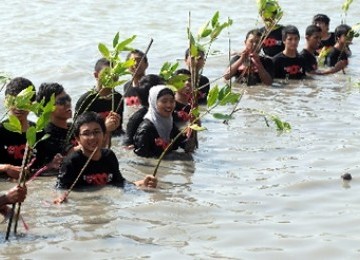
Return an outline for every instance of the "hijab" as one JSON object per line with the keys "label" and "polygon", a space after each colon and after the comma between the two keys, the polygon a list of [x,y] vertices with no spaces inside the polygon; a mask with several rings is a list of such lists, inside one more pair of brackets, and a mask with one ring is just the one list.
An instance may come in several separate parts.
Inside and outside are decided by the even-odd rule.
{"label": "hijab", "polygon": [[168,117],[162,117],[159,113],[157,109],[157,100],[162,96],[168,94],[174,95],[173,91],[171,89],[164,85],[159,85],[152,87],[149,92],[149,109],[147,113],[145,114],[144,119],[146,118],[147,119],[151,121],[154,125],[158,133],[161,138],[167,141],[170,141],[170,136],[173,126],[173,118],[172,116]]}

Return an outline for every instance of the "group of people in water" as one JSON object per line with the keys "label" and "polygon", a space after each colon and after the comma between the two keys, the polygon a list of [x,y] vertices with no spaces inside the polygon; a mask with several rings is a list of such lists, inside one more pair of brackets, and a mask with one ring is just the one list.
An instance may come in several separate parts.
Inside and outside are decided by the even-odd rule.
{"label": "group of people in water", "polygon": [[[205,60],[205,54],[201,49],[194,65],[191,61],[189,50],[185,51],[185,62],[188,68],[177,70],[175,74],[187,75],[190,79],[185,82],[184,87],[175,93],[161,76],[153,74],[146,74],[148,63],[146,54],[138,50],[129,51],[128,59],[133,59],[135,64],[130,70],[133,78],[124,85],[123,94],[103,87],[98,79],[102,70],[110,66],[110,62],[103,57],[95,63],[94,74],[97,83],[95,87],[81,96],[75,106],[75,115],[72,123],[68,122],[73,116],[71,98],[62,85],[55,83],[43,83],[39,87],[34,100],[49,102],[52,96],[55,95],[55,108],[50,117],[50,121],[43,131],[37,135],[39,139],[47,133],[48,138],[39,142],[34,149],[32,163],[28,167],[31,175],[46,165],[47,172],[57,172],[57,187],[63,188],[111,184],[122,187],[126,181],[120,172],[118,160],[111,148],[111,137],[123,135],[124,148],[133,150],[136,155],[146,157],[159,157],[166,149],[170,151],[182,147],[187,152],[194,151],[196,140],[190,135],[180,134],[179,128],[190,119],[190,100],[192,88],[190,78],[193,65],[201,73]],[[306,46],[299,54],[298,49],[300,34],[297,28],[291,25],[287,26],[277,25],[270,30],[266,27],[249,31],[245,38],[245,49],[233,56],[224,75],[224,80],[230,80],[234,77],[237,82],[249,85],[260,84],[271,85],[274,78],[287,79],[302,79],[308,74],[325,75],[343,70],[347,65],[351,52],[349,46],[351,42],[350,27],[344,24],[337,26],[334,33],[329,32],[330,19],[323,13],[314,16],[312,25],[307,26],[305,34]],[[22,133],[13,132],[5,128],[2,121],[0,128],[0,172],[5,178],[19,179],[25,148],[27,141],[25,132],[33,123],[28,118],[29,112],[15,107],[9,107],[9,113],[17,118],[21,125]],[[16,96],[25,89],[35,85],[27,78],[18,77],[13,79],[6,85],[5,96]],[[9,190],[6,195],[0,197],[0,208],[3,212],[6,204],[24,201],[26,194],[26,187],[17,187]],[[210,88],[209,79],[200,73],[198,87],[197,104],[205,104]],[[149,174],[143,179],[132,183],[139,187],[156,188],[158,179]],[[125,128],[123,124],[124,105],[133,107],[137,110],[131,115]],[[322,56],[325,49],[324,62],[326,66],[323,70],[318,68],[318,57]],[[173,142],[175,136],[180,136]]]}

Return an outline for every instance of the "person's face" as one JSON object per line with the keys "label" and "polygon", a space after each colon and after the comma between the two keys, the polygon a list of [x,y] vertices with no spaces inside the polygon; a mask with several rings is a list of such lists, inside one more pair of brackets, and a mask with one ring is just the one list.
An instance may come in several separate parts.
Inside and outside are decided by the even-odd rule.
{"label": "person's face", "polygon": [[290,51],[297,51],[297,49],[299,42],[300,39],[298,35],[294,34],[288,34],[284,42],[285,48]]}
{"label": "person's face", "polygon": [[314,50],[318,49],[319,46],[321,41],[321,32],[316,32],[310,36],[306,36],[307,42],[309,47]]}
{"label": "person's face", "polygon": [[252,34],[250,34],[246,40],[245,43],[246,49],[250,50],[251,52],[255,51],[256,47],[259,43],[260,41],[260,37]]}
{"label": "person's face", "polygon": [[327,33],[329,30],[329,24],[328,26],[325,22],[319,21],[315,21],[314,24],[316,26],[320,28],[321,28],[322,32],[323,33]]}
{"label": "person's face", "polygon": [[[196,70],[199,71],[204,67],[205,61],[204,57],[203,55],[199,53],[199,56],[194,59],[196,67]],[[185,62],[189,69],[190,67],[191,69],[191,56],[189,55],[185,61]]]}
{"label": "person's face", "polygon": [[55,105],[55,109],[52,114],[55,117],[60,118],[66,120],[72,117],[71,100],[70,96],[64,91],[63,92],[56,96]]}
{"label": "person's face", "polygon": [[158,112],[160,116],[167,118],[167,117],[171,117],[173,112],[175,108],[175,99],[173,95],[167,94],[166,94],[157,99],[157,104],[156,102],[157,108],[157,112]]}
{"label": "person's face", "polygon": [[79,136],[75,138],[77,141],[81,146],[84,152],[90,153],[94,151],[96,147],[101,147],[101,146],[103,142],[104,134],[102,130],[100,125],[96,122],[89,122],[91,123],[86,123],[80,126]]}
{"label": "person's face", "polygon": [[14,107],[11,107],[9,111],[11,115],[17,116],[16,117],[20,120],[18,121],[23,122],[27,120],[27,117],[29,113],[29,111],[25,110],[21,110]]}
{"label": "person's face", "polygon": [[191,93],[191,84],[190,79],[186,81],[184,85],[184,87],[177,91],[182,95],[190,95]]}
{"label": "person's face", "polygon": [[146,70],[148,66],[144,58],[141,62],[142,57],[140,55],[136,54],[132,54],[131,53],[130,58],[134,59],[135,63],[134,64],[130,69],[131,73],[133,73],[137,72],[137,75],[144,75]]}

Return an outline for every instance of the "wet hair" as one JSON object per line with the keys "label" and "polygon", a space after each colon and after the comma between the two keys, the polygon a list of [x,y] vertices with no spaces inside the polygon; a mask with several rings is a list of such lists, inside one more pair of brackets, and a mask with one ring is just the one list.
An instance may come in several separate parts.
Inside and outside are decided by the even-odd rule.
{"label": "wet hair", "polygon": [[[21,77],[15,77],[17,78],[13,78],[6,86],[5,91],[5,95],[17,96],[19,93],[30,86],[33,86],[35,91],[35,87],[33,83],[29,80],[25,78]],[[35,95],[34,95],[31,100],[31,101],[35,101]]]}
{"label": "wet hair", "polygon": [[311,36],[315,34],[316,33],[320,33],[322,32],[321,28],[315,25],[310,25],[306,28],[305,35],[307,36]]}
{"label": "wet hair", "polygon": [[98,60],[97,61],[94,68],[95,72],[99,73],[104,67],[109,67],[110,65],[110,61],[105,58],[102,58]]}
{"label": "wet hair", "polygon": [[135,50],[130,51],[127,56],[126,58],[128,61],[131,57],[131,55],[137,55],[141,57],[145,63],[148,63],[148,61],[147,57],[145,53],[137,49],[133,49]]}
{"label": "wet hair", "polygon": [[135,88],[137,95],[140,100],[141,104],[144,106],[149,106],[148,100],[149,94],[150,89],[154,86],[159,85],[163,85],[166,83],[164,79],[161,77],[157,75],[153,74],[150,74],[143,76],[139,82],[139,86],[136,88]]}
{"label": "wet hair", "polygon": [[39,87],[39,89],[36,96],[36,101],[39,102],[43,99],[45,99],[45,104],[49,102],[52,95],[55,94],[55,96],[56,96],[62,93],[64,90],[63,86],[57,83],[42,83]]}
{"label": "wet hair", "polygon": [[80,133],[80,129],[82,125],[90,123],[94,123],[92,122],[99,124],[103,133],[107,132],[106,131],[106,128],[104,120],[100,115],[95,112],[91,111],[87,111],[82,114],[78,116],[74,123],[74,135],[77,137],[79,137]]}
{"label": "wet hair", "polygon": [[[186,48],[185,55],[185,60],[187,60],[190,54],[189,47],[187,50]],[[202,50],[198,50],[198,52],[200,56],[205,57],[205,52]]]}
{"label": "wet hair", "polygon": [[248,39],[250,35],[255,35],[253,36],[261,37],[262,35],[261,31],[258,29],[253,29],[247,32],[245,40],[246,40]]}
{"label": "wet hair", "polygon": [[351,29],[352,28],[348,25],[346,24],[342,24],[336,27],[334,32],[335,34],[335,38],[337,39],[341,37],[343,35],[347,35],[348,33]]}
{"label": "wet hair", "polygon": [[174,92],[169,88],[167,87],[163,89],[158,93],[157,98],[157,100],[161,97],[168,94],[174,97],[175,96]]}
{"label": "wet hair", "polygon": [[297,35],[300,39],[300,35],[299,31],[296,26],[291,25],[285,26],[282,31],[282,39],[284,42],[289,34],[293,35]]}
{"label": "wet hair", "polygon": [[323,22],[327,25],[329,25],[330,21],[330,19],[327,15],[323,14],[316,14],[313,18],[313,24],[315,24],[317,22]]}

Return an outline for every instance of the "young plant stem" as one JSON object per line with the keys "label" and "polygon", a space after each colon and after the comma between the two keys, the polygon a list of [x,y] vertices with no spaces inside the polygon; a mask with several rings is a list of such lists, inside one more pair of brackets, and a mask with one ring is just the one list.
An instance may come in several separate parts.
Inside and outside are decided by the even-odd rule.
{"label": "young plant stem", "polygon": [[157,173],[159,167],[161,163],[161,162],[166,154],[172,146],[177,140],[177,139],[187,131],[188,131],[189,126],[197,122],[206,115],[210,113],[211,113],[211,111],[219,105],[219,102],[207,110],[201,115],[200,115],[191,121],[190,124],[177,134],[171,142],[162,153],[159,157],[157,164],[154,170],[153,175],[155,177]]}
{"label": "young plant stem", "polygon": [[[26,170],[25,166],[26,166],[29,155],[32,152],[28,151],[30,150],[28,143],[26,143],[25,151],[23,156],[22,165],[19,178],[18,181],[18,185],[23,187],[25,185],[24,180],[26,176]],[[10,233],[14,215],[16,207],[16,203],[13,203],[12,206],[11,214],[10,215],[6,233],[5,240],[8,240],[9,238]],[[18,206],[15,218],[14,232],[16,235],[17,223],[20,213],[21,203],[18,203]]]}
{"label": "young plant stem", "polygon": [[[137,73],[140,66],[147,55],[152,45],[153,41],[152,37],[144,53],[136,67],[135,71],[132,77],[130,82],[130,86],[132,86],[135,76]],[[117,113],[123,101],[125,95],[127,91],[129,91],[130,88],[129,87],[120,101],[115,111]]]}
{"label": "young plant stem", "polygon": [[99,148],[97,146],[88,158],[84,165],[80,171],[78,175],[68,190],[59,198],[55,200],[54,201],[55,204],[60,204],[66,200],[70,194],[70,193],[78,181],[80,177],[88,165],[95,154]]}

